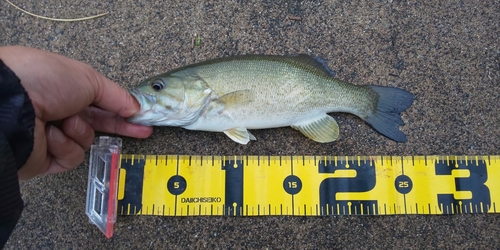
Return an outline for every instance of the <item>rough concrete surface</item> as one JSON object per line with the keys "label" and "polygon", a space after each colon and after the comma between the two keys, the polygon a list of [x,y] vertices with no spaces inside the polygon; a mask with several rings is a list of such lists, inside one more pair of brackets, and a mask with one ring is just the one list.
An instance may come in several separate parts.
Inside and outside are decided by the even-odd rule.
{"label": "rough concrete surface", "polygon": [[[422,155],[439,154],[476,155],[499,154],[500,142],[500,3],[494,0],[478,1],[467,0],[417,1],[380,0],[374,1],[185,1],[131,0],[118,1],[62,0],[14,0],[16,4],[34,13],[50,17],[71,18],[109,12],[107,16],[93,20],[67,23],[42,20],[22,13],[0,0],[0,45],[25,45],[58,53],[88,63],[108,77],[125,87],[133,86],[143,79],[173,68],[216,57],[244,54],[291,54],[304,53],[325,58],[338,78],[357,84],[372,84],[405,88],[416,95],[416,101],[402,116],[406,124],[400,128],[408,135],[408,143],[395,143],[380,135],[355,116],[344,114],[332,114],[338,121],[341,133],[339,141],[325,145],[313,142],[291,128],[251,131],[259,139],[244,146],[235,144],[222,133],[189,131],[178,128],[156,128],[152,137],[143,140],[124,138],[124,153],[214,155]],[[84,212],[88,162],[84,162],[77,170],[53,176],[43,176],[22,184],[22,193],[27,207],[5,249],[32,249],[207,248],[219,249],[288,248],[310,249],[327,248],[397,248],[492,249],[500,247],[500,216],[495,214],[436,216],[413,216],[251,217],[157,217],[141,216],[119,217],[113,239],[106,239],[94,225],[90,224]],[[196,37],[201,37],[201,46],[193,46]],[[299,16],[302,20],[290,20],[290,16]]]}

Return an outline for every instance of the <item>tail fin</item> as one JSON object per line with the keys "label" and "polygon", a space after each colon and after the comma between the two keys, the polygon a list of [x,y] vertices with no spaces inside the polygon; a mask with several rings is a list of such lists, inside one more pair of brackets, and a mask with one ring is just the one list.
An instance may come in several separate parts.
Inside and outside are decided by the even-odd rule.
{"label": "tail fin", "polygon": [[399,130],[398,125],[402,125],[404,124],[400,116],[401,112],[406,110],[412,103],[414,99],[414,95],[406,90],[391,87],[373,86],[369,86],[379,95],[376,112],[364,120],[380,133],[393,140],[399,142],[406,142],[407,140],[405,134]]}

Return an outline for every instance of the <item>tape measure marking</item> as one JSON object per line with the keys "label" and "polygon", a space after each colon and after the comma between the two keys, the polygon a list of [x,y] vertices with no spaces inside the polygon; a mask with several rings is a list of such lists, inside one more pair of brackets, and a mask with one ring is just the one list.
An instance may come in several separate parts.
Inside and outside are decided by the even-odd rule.
{"label": "tape measure marking", "polygon": [[118,214],[129,214],[177,216],[202,215],[257,216],[262,215],[319,215],[360,214],[366,215],[383,214],[444,214],[467,213],[496,213],[496,201],[500,199],[500,185],[498,181],[500,174],[499,156],[404,156],[355,156],[194,156],[172,155],[163,156],[147,155],[121,155],[122,159],[119,185]]}

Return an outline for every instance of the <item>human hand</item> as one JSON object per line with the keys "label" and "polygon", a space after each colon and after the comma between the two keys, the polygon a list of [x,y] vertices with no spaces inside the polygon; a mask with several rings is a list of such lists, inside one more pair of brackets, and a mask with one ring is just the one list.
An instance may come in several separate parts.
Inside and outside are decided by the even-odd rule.
{"label": "human hand", "polygon": [[20,79],[32,102],[36,115],[34,133],[34,148],[27,162],[18,172],[19,179],[25,180],[41,174],[62,172],[74,168],[84,160],[84,152],[89,149],[94,140],[94,131],[98,131],[140,138],[148,137],[152,132],[153,128],[129,123],[123,118],[128,117],[139,111],[140,106],[135,99],[124,89],[102,75],[86,64],[60,55],[26,47],[0,47],[0,57],[4,62]]}

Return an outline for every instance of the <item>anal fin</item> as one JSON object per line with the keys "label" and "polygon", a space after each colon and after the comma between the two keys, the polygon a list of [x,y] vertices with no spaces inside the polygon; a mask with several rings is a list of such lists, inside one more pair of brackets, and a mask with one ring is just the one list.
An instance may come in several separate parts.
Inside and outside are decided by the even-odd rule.
{"label": "anal fin", "polygon": [[256,140],[255,136],[252,135],[246,128],[242,127],[238,128],[234,128],[223,131],[229,138],[238,143],[247,145],[246,144],[251,140]]}
{"label": "anal fin", "polygon": [[335,120],[330,116],[324,113],[324,115],[292,125],[292,128],[299,130],[303,134],[309,138],[317,142],[324,143],[335,141],[338,137],[339,133],[339,129],[338,125]]}

